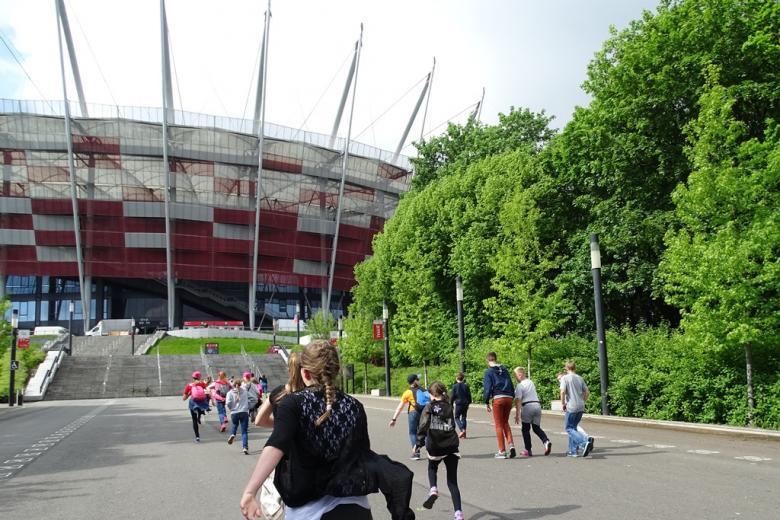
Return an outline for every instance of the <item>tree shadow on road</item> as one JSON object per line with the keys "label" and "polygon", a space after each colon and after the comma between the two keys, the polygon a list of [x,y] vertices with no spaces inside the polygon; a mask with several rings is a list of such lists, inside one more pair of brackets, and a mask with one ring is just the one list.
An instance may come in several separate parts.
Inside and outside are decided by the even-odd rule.
{"label": "tree shadow on road", "polygon": [[75,494],[75,491],[85,489],[81,484],[100,481],[102,479],[58,479],[33,482],[25,481],[19,482],[5,481],[0,489],[0,513],[3,513],[4,518],[10,518],[6,515],[14,512],[19,504],[25,503],[29,500],[41,502],[63,498],[72,499],[78,497],[88,497],[88,493]]}
{"label": "tree shadow on road", "polygon": [[581,505],[568,504],[545,508],[516,508],[517,513],[507,513],[507,514],[482,511],[468,517],[469,520],[529,520],[543,518],[565,514],[581,508]]}

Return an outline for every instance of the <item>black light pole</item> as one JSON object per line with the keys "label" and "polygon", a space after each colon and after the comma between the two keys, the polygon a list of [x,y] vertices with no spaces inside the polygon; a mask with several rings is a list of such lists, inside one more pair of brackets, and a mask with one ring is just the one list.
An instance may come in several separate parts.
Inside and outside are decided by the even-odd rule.
{"label": "black light pole", "polygon": [[9,407],[13,407],[15,400],[15,372],[17,368],[16,359],[16,348],[18,329],[18,309],[14,309],[12,312],[12,316],[11,323],[12,327],[11,350],[10,375],[9,380]]}
{"label": "black light pole", "polygon": [[73,336],[72,329],[72,322],[74,310],[74,303],[71,299],[68,306],[69,312],[69,341],[68,346],[67,353],[70,357],[72,354],[72,340]]}
{"label": "black light pole", "polygon": [[277,319],[273,319],[272,321],[273,339],[273,345],[276,345],[276,336],[278,324]]}
{"label": "black light pole", "polygon": [[[341,347],[341,343],[343,332],[343,317],[339,317],[337,321],[338,339],[338,347],[340,352]],[[341,385],[342,389],[346,394],[345,383],[346,385],[344,371],[346,367],[342,365],[341,374]]]}
{"label": "black light pole", "polygon": [[386,302],[383,302],[383,323],[385,370],[386,396],[391,396],[391,385],[390,378],[391,374],[390,369],[390,351],[389,328],[388,324],[389,318],[389,311]]}
{"label": "black light pole", "polygon": [[597,332],[600,375],[600,382],[602,415],[609,415],[608,392],[608,373],[607,350],[606,340],[603,319],[603,310],[601,288],[601,261],[599,243],[597,234],[592,234],[590,238],[590,246],[593,282],[594,286],[594,300]]}
{"label": "black light pole", "polygon": [[465,340],[464,329],[463,306],[463,292],[462,281],[460,275],[456,275],[456,300],[457,308],[458,330],[459,339],[460,359],[460,372],[465,374]]}
{"label": "black light pole", "polygon": [[296,319],[296,326],[297,340],[297,344],[300,345],[300,303],[296,303],[296,315],[295,313]]}
{"label": "black light pole", "polygon": [[132,318],[131,319],[131,332],[130,330],[131,336],[131,356],[134,355],[134,345],[135,325],[135,321],[134,317]]}

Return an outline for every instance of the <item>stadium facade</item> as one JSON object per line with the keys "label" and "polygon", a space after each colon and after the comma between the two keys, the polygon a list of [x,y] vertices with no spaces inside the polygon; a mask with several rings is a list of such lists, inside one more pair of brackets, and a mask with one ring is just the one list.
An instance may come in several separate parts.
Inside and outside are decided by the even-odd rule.
{"label": "stadium facade", "polygon": [[[268,326],[270,318],[292,318],[298,304],[303,317],[325,305],[337,210],[341,207],[330,310],[337,315],[348,305],[354,266],[371,254],[371,240],[396,209],[400,195],[408,189],[412,171],[407,158],[354,142],[350,142],[343,193],[339,198],[345,142],[332,137],[269,124],[264,125],[261,183],[257,186],[259,140],[252,121],[167,110],[168,150],[163,150],[162,127],[163,109],[89,105],[89,117],[71,117],[71,141],[75,183],[71,183],[64,103],[0,100],[0,159],[2,166],[2,191],[0,195],[0,285],[20,314],[20,326],[67,324],[69,302],[75,301],[74,331],[105,318],[134,318],[146,328],[169,324],[167,271],[172,270],[175,292],[173,326],[197,319],[236,319],[249,321],[254,250],[258,250],[255,316],[257,326]],[[79,293],[79,266],[91,297],[82,299]],[[260,233],[255,233],[255,208],[260,196]],[[169,185],[168,209],[164,200],[166,181]],[[91,307],[83,313],[81,301]]]}

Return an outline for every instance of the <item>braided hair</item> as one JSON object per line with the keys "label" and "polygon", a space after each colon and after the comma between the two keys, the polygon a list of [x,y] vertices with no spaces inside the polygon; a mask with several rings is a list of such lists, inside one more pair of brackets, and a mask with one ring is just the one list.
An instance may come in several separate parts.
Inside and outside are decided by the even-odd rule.
{"label": "braided hair", "polygon": [[335,347],[325,340],[315,340],[305,347],[301,355],[301,367],[309,371],[313,380],[322,387],[325,395],[326,408],[324,413],[315,421],[315,426],[319,426],[327,420],[332,414],[332,407],[336,400],[336,380],[340,369],[340,365],[338,353]]}

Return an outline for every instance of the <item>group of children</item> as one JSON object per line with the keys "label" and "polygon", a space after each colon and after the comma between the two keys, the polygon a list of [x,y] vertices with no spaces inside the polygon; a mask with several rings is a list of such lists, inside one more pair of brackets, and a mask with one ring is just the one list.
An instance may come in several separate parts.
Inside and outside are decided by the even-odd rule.
{"label": "group of children", "polygon": [[200,442],[199,426],[203,416],[211,410],[212,403],[217,409],[220,432],[225,432],[230,424],[230,433],[227,441],[229,445],[234,442],[239,425],[241,429],[242,445],[244,454],[249,455],[248,440],[248,433],[249,421],[254,419],[262,403],[262,396],[267,390],[267,381],[262,374],[259,380],[251,371],[244,372],[242,378],[229,378],[224,371],[220,371],[215,381],[209,377],[204,379],[200,371],[194,371],[192,375],[192,381],[185,386],[183,393],[183,400],[189,399],[189,410],[191,415],[193,430],[195,434],[195,442]]}

